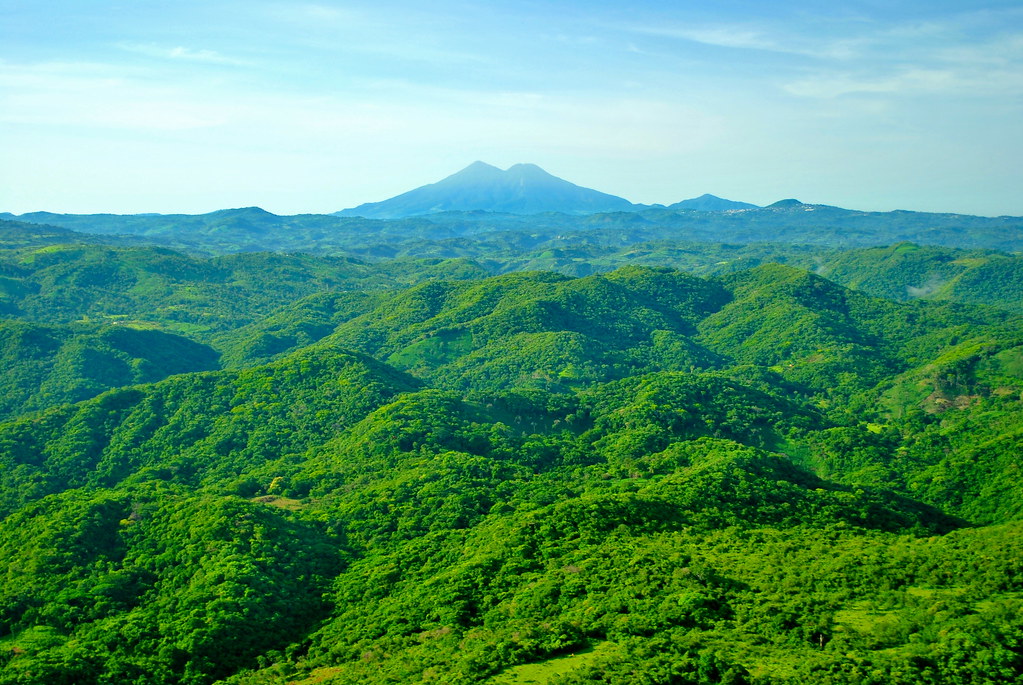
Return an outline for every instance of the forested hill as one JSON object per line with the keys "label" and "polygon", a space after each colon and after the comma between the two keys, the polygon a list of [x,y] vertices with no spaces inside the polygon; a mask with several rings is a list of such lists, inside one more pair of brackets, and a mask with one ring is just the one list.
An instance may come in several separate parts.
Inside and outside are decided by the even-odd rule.
{"label": "forested hill", "polygon": [[495,240],[504,245],[514,244],[519,250],[579,244],[616,245],[668,240],[744,244],[765,242],[826,247],[870,247],[905,242],[968,249],[981,248],[1008,251],[1023,250],[1023,217],[988,217],[903,211],[867,212],[793,201],[767,207],[709,211],[672,207],[632,208],[578,215],[572,210],[517,214],[504,211],[455,210],[389,220],[310,214],[279,216],[256,207],[220,210],[200,215],[71,215],[42,212],[20,215],[0,215],[0,219],[53,226],[89,234],[129,236],[176,248],[222,253],[227,252],[273,250],[318,253],[345,251],[408,250],[425,242],[440,250],[451,240]]}
{"label": "forested hill", "polygon": [[[27,245],[7,269],[37,297],[50,297],[64,276],[42,279],[49,258],[75,276],[134,278],[125,289],[81,281],[85,307],[123,291],[133,321],[160,320],[145,307],[190,309],[183,272],[211,269],[212,297],[237,300],[238,314],[201,333],[222,352],[223,370],[208,347],[134,327],[7,322],[10,360],[22,359],[25,340],[47,340],[49,355],[9,380],[13,387],[48,383],[45,360],[100,353],[136,374],[93,398],[8,419],[0,430],[0,684],[29,683],[526,683],[1003,683],[1023,679],[1023,500],[1018,459],[1023,422],[1023,322],[1008,310],[937,301],[897,302],[850,290],[806,270],[774,263],[702,278],[670,269],[632,266],[579,278],[543,271],[484,277],[470,263],[416,263],[419,276],[400,283],[366,262],[252,254],[212,261],[165,252],[76,247],[77,258]],[[32,311],[26,287],[11,297],[21,316]],[[268,284],[306,284],[307,291],[274,292]],[[261,287],[245,273],[279,274]],[[446,268],[469,279],[424,277]],[[147,356],[172,344],[182,349],[166,358]],[[163,364],[192,358],[197,370]]]}
{"label": "forested hill", "polygon": [[206,342],[219,333],[257,321],[286,304],[305,296],[327,292],[371,291],[404,286],[441,275],[447,278],[481,278],[488,274],[481,266],[460,261],[447,262],[438,259],[398,260],[372,264],[356,258],[274,253],[242,253],[209,258],[155,247],[120,247],[57,242],[41,246],[25,246],[0,253],[0,314],[41,323],[69,323],[84,321],[164,329]]}
{"label": "forested hill", "polygon": [[87,399],[116,387],[160,380],[171,375],[219,368],[219,354],[212,348],[179,336],[157,331],[117,325],[74,324],[66,325],[43,325],[8,319],[0,321],[0,358],[4,371],[0,381],[0,420],[37,410]]}
{"label": "forested hill", "polygon": [[[596,381],[606,381],[652,370],[714,369],[736,364],[755,364],[816,390],[864,389],[946,344],[953,330],[990,329],[1011,318],[1004,312],[921,302],[908,306],[856,293],[802,270],[778,265],[767,265],[719,278],[702,279],[664,268],[624,267],[608,274],[575,279],[543,272],[510,274],[483,280],[428,282],[407,290],[363,300],[355,308],[342,301],[344,316],[331,318],[338,326],[321,344],[362,351],[447,388],[460,390],[529,387],[569,391]],[[301,343],[255,326],[226,335],[219,341],[234,365],[264,361],[267,348],[281,353]],[[274,320],[296,320],[281,311]],[[306,303],[298,306],[298,320],[303,320]]]}

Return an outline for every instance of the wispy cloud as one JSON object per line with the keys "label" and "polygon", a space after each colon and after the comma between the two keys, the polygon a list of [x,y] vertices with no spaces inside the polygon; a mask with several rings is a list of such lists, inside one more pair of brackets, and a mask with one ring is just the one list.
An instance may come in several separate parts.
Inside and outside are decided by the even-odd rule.
{"label": "wispy cloud", "polygon": [[756,60],[755,53],[741,58],[737,52],[784,54],[808,59],[788,63],[773,79],[786,94],[807,98],[834,98],[852,94],[904,96],[923,94],[953,96],[1011,96],[1023,94],[1023,33],[1017,27],[1021,13],[971,12],[953,16],[891,24],[874,21],[839,22],[822,17],[795,23],[795,27],[766,19],[744,23],[690,24],[632,24],[625,29],[634,36],[660,37],[737,51],[735,59]]}
{"label": "wispy cloud", "polygon": [[171,60],[229,66],[248,66],[253,64],[246,60],[239,59],[225,55],[213,50],[205,49],[197,49],[181,46],[170,47],[153,44],[122,43],[117,46],[123,50],[155,58]]}
{"label": "wispy cloud", "polygon": [[350,150],[389,145],[402,150],[428,141],[436,147],[492,145],[495,140],[513,141],[531,149],[560,149],[588,153],[599,139],[602,148],[630,155],[659,155],[693,148],[720,134],[720,125],[713,116],[693,108],[651,100],[621,98],[621,93],[578,95],[507,89],[450,88],[406,82],[382,81],[376,89],[314,96],[269,92],[239,84],[206,83],[192,80],[154,85],[146,72],[123,71],[116,65],[80,64],[0,65],[0,122],[32,126],[146,132],[190,132],[189,137],[215,134],[250,141],[275,141],[283,148],[318,148],[331,143]]}
{"label": "wispy cloud", "polygon": [[669,25],[629,25],[625,29],[634,33],[682,40],[712,46],[742,50],[759,51],[836,59],[849,59],[859,54],[862,38],[809,38],[804,35],[787,35],[763,26],[740,24],[713,24],[685,26]]}
{"label": "wispy cloud", "polygon": [[660,26],[633,26],[629,27],[632,31],[645,34],[680,39],[714,46],[747,49],[776,49],[777,45],[765,37],[763,33],[757,30],[742,26],[720,26],[686,27]]}
{"label": "wispy cloud", "polygon": [[993,39],[977,43],[955,45],[938,48],[935,52],[935,57],[948,62],[964,65],[987,66],[1001,66],[1020,65],[1023,61],[1023,33],[1010,33],[1005,35],[998,36]]}
{"label": "wispy cloud", "polygon": [[860,76],[848,73],[825,73],[791,82],[784,86],[785,91],[795,96],[815,98],[831,98],[849,94],[878,94],[934,92],[945,92],[956,84],[955,74],[945,70],[906,69],[900,73],[879,77]]}
{"label": "wispy cloud", "polygon": [[885,93],[906,95],[923,94],[954,96],[987,96],[1010,97],[1023,95],[1023,33],[1013,32],[981,36],[962,35],[955,25],[931,23],[916,33],[916,37],[927,36],[927,40],[906,41],[906,30],[892,29],[878,34],[872,40],[870,54],[853,69],[845,65],[833,70],[821,69],[812,74],[785,82],[784,91],[797,96],[827,98],[851,94]]}
{"label": "wispy cloud", "polygon": [[825,73],[787,83],[784,87],[785,91],[796,96],[814,98],[832,98],[854,94],[943,95],[977,96],[988,95],[1004,96],[1014,94],[1023,94],[1023,74],[1018,70],[992,70],[976,72],[966,70],[927,68],[903,68],[894,73],[878,76],[848,73]]}
{"label": "wispy cloud", "polygon": [[634,35],[666,38],[741,51],[778,53],[831,61],[910,65],[926,69],[940,62],[1000,65],[1019,64],[1023,58],[1023,34],[1018,30],[1023,9],[966,12],[937,19],[912,20],[894,24],[864,19],[846,21],[826,16],[804,17],[797,21],[763,19],[746,22],[716,23],[654,22],[626,24],[623,30]]}

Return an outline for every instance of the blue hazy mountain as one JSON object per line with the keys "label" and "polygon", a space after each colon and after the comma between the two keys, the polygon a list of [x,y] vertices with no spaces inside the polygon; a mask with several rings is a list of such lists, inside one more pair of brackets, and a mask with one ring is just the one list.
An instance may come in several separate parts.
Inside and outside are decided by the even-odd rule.
{"label": "blue hazy mountain", "polygon": [[750,203],[735,201],[722,198],[709,194],[704,194],[696,198],[688,199],[671,205],[667,208],[675,210],[678,209],[685,209],[701,211],[721,211],[743,209],[756,209],[760,207]]}
{"label": "blue hazy mountain", "polygon": [[790,198],[777,201],[767,206],[767,209],[790,209],[808,206],[804,203],[796,199]]}
{"label": "blue hazy mountain", "polygon": [[505,171],[479,161],[436,183],[423,186],[380,202],[368,203],[338,212],[338,216],[356,216],[378,219],[391,219],[430,214],[447,211],[467,211],[480,210],[516,214],[533,214],[547,212],[558,212],[575,215],[617,211],[631,211],[640,208],[623,198],[576,185],[548,173],[534,164],[516,164]]}

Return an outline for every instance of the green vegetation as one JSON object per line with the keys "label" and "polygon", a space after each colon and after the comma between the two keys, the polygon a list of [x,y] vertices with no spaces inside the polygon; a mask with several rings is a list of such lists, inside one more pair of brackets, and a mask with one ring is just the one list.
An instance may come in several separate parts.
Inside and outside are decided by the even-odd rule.
{"label": "green vegetation", "polygon": [[[340,565],[336,543],[317,526],[288,520],[264,507],[239,500],[186,496],[171,490],[150,487],[113,494],[73,490],[25,509],[2,522],[5,582],[0,597],[0,624],[10,637],[3,641],[3,682],[207,682],[249,664],[255,656],[288,641],[295,632],[307,629],[327,610],[320,594]],[[32,565],[16,563],[31,558]]]}
{"label": "green vegetation", "polygon": [[[1010,269],[1016,258],[996,252],[946,252],[907,244],[840,254],[789,250],[787,264],[719,265],[701,277],[660,266],[591,267],[583,277],[532,271],[492,276],[470,260],[379,260],[249,253],[207,258],[152,248],[35,242],[23,228],[0,261],[6,319],[0,323],[0,349],[5,365],[0,451],[0,683],[246,684],[381,683],[1002,683],[1023,680],[1023,322],[1007,308],[963,304],[967,291],[996,304],[1012,291],[969,281],[989,268]],[[796,265],[825,255],[832,272],[865,291],[888,287],[889,300],[845,288]],[[230,230],[256,234],[273,220],[249,211]],[[903,287],[934,276],[946,282],[923,301]],[[875,264],[887,264],[886,278],[860,278]],[[694,261],[736,252],[719,245]],[[745,247],[754,262],[770,250]]]}
{"label": "green vegetation", "polygon": [[0,360],[5,370],[0,382],[0,420],[32,411],[91,398],[106,390],[126,385],[156,381],[175,374],[218,368],[217,353],[212,349],[179,336],[127,326],[100,326],[84,324],[47,326],[12,320],[0,320]]}
{"label": "green vegetation", "polygon": [[112,247],[78,244],[51,244],[44,247],[21,248],[0,254],[0,314],[48,324],[87,322],[158,328],[208,343],[218,335],[258,321],[280,308],[301,298],[326,291],[379,290],[414,283],[442,273],[449,278],[478,278],[487,274],[480,267],[459,261],[423,260],[372,265],[353,258],[267,253],[246,253],[207,258],[151,247]]}

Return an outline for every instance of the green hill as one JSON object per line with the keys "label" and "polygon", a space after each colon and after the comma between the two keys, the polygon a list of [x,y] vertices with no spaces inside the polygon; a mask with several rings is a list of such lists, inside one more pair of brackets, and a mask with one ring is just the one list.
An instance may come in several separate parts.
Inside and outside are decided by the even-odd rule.
{"label": "green hill", "polygon": [[669,270],[624,269],[608,275],[574,279],[543,273],[512,274],[477,282],[455,283],[432,282],[395,295],[364,315],[345,321],[325,343],[358,349],[446,387],[481,390],[486,388],[517,387],[570,388],[629,374],[656,365],[670,369],[714,366],[716,356],[688,340],[702,314],[722,304],[728,294],[713,284]]}
{"label": "green hill", "polygon": [[209,258],[194,256],[161,248],[125,248],[76,244],[53,244],[0,254],[0,314],[43,323],[67,323],[86,321],[156,327],[207,342],[228,331],[257,322],[278,309],[305,296],[331,291],[377,290],[408,285],[441,273],[448,278],[478,278],[487,274],[479,265],[458,261],[445,263],[440,260],[395,261],[376,266],[353,258],[267,253],[248,253]]}
{"label": "green hill", "polygon": [[[631,267],[581,278],[534,271],[476,280],[430,280],[398,291],[318,292],[216,337],[233,369],[174,375],[0,423],[0,682],[187,684],[382,683],[1001,683],[1023,678],[1023,574],[1018,447],[1023,423],[1023,328],[1005,311],[950,303],[879,300],[789,266],[767,265],[706,279],[663,268]],[[252,255],[255,273],[281,272],[280,281],[298,283],[324,263]],[[27,335],[48,335],[57,356],[63,327],[8,323]],[[274,280],[246,285],[270,300]],[[97,342],[130,328],[93,328]],[[93,339],[77,328],[67,345]]]}
{"label": "green hill", "polygon": [[86,402],[52,409],[40,416],[0,424],[1,511],[10,511],[20,503],[73,487],[112,486],[131,479],[168,480],[197,487],[211,480],[232,491],[255,492],[275,478],[268,474],[266,483],[257,484],[253,477],[274,462],[296,455],[358,420],[397,393],[415,388],[417,384],[403,374],[359,355],[339,352],[298,353],[281,362],[235,372],[214,372],[176,376],[159,383],[112,390]]}
{"label": "green hill", "polygon": [[157,381],[171,375],[219,368],[218,354],[211,348],[175,335],[125,326],[99,326],[84,324],[46,326],[11,320],[0,320],[0,360],[5,370],[0,382],[0,420],[28,412],[91,398],[107,390],[127,385]]}
{"label": "green hill", "polygon": [[1019,256],[986,250],[958,250],[901,243],[889,247],[854,250],[838,253],[827,259],[817,269],[818,273],[840,284],[874,295],[902,301],[917,298],[975,304],[985,304],[1018,311],[1023,300],[1023,270]]}

